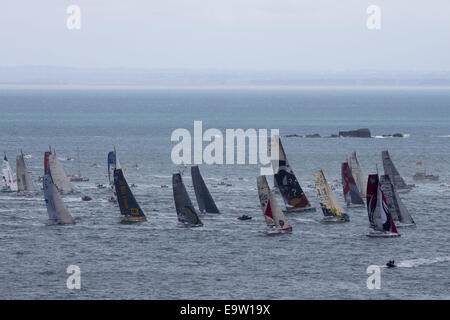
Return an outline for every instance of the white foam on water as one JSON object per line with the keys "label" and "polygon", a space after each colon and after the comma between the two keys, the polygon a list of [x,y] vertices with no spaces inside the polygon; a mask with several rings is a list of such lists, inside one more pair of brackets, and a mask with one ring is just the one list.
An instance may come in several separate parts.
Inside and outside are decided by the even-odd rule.
{"label": "white foam on water", "polygon": [[445,257],[427,258],[423,258],[413,259],[401,261],[395,265],[397,265],[397,267],[411,268],[416,267],[423,265],[427,265],[444,262],[450,262],[450,256],[443,256]]}

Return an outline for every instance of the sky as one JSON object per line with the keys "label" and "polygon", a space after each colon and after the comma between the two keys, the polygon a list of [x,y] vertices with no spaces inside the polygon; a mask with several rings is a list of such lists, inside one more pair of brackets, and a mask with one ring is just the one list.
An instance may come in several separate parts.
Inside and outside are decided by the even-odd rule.
{"label": "sky", "polygon": [[[450,69],[450,0],[339,0],[125,0],[1,0],[0,5],[0,67],[37,65],[94,68],[142,68],[146,69],[163,68],[242,70],[276,70],[323,71],[370,70],[439,71]],[[366,11],[370,5],[378,5],[381,10],[381,30],[369,30],[366,25],[369,15]],[[69,5],[78,5],[81,10],[81,29],[69,30],[66,25],[69,15],[66,11]]]}

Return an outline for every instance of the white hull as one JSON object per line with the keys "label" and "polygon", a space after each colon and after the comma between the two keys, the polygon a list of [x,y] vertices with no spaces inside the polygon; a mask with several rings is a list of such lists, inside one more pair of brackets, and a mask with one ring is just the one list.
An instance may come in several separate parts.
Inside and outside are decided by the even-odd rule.
{"label": "white hull", "polygon": [[266,228],[264,231],[265,234],[268,235],[276,235],[281,234],[292,233],[292,228],[285,229],[273,228]]}
{"label": "white hull", "polygon": [[416,224],[412,223],[403,223],[396,221],[395,220],[395,224],[397,228],[413,227],[416,227]]}
{"label": "white hull", "polygon": [[398,237],[401,235],[397,233],[387,232],[380,231],[370,230],[368,234],[366,236],[370,237],[379,238],[387,238]]}

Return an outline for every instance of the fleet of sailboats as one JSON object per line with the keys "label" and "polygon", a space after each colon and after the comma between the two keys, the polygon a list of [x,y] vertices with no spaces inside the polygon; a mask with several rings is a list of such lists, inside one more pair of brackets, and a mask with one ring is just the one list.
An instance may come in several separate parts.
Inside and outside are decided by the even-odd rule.
{"label": "fleet of sailboats", "polygon": [[319,170],[314,173],[315,186],[316,190],[318,199],[324,216],[322,222],[346,222],[351,221],[347,213],[345,213],[336,196],[330,187],[326,179],[322,170]]}
{"label": "fleet of sailboats", "polygon": [[[399,195],[399,189],[411,188],[404,181],[390,158],[388,151],[382,151],[382,157],[385,174],[380,177],[376,174],[369,175],[366,184],[366,190],[362,190],[361,180],[365,177],[354,152],[348,155],[348,161],[341,164],[341,170],[343,194],[347,207],[364,205],[363,194],[366,198],[366,204],[370,225],[369,237],[398,237],[397,227],[416,226],[414,221]],[[61,164],[56,157],[55,152],[47,151],[44,155],[44,163],[43,190],[50,224],[71,224],[75,223],[61,197],[60,192],[69,192],[73,190]],[[270,144],[279,143],[279,159],[272,158],[272,165],[274,169],[274,181],[285,203],[287,213],[315,211],[300,186],[289,164],[279,136],[274,136]],[[121,222],[137,222],[148,221],[146,216],[136,200],[124,176],[115,148],[107,156],[108,178],[114,198],[120,208]],[[266,224],[265,233],[269,235],[292,232],[292,227],[269,187],[266,176],[257,176],[257,185],[259,202]],[[349,214],[344,210],[321,170],[314,172],[314,184],[323,215],[322,222],[350,222]],[[184,185],[181,173],[177,171],[172,177],[174,202],[179,227],[199,227],[203,225]],[[16,158],[16,180],[5,153],[2,166],[2,192],[33,192],[37,191],[27,167],[22,151]],[[192,181],[200,213],[221,214],[201,174],[198,166],[194,165],[191,169]]]}
{"label": "fleet of sailboats", "polygon": [[274,184],[278,187],[286,206],[286,210],[289,212],[314,212],[315,208],[311,206],[296,177],[288,162],[280,137],[277,135],[272,138],[270,150],[277,150],[275,144],[278,144],[279,154],[277,158],[272,155],[272,166],[274,169]]}

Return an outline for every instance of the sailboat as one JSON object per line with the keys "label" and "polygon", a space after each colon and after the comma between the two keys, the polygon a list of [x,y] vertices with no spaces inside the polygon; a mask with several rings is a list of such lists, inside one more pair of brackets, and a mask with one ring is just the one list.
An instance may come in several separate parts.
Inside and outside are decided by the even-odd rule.
{"label": "sailboat", "polygon": [[366,188],[367,176],[366,176],[361,168],[356,156],[356,152],[353,152],[348,155],[347,159],[348,165],[352,172],[353,178],[354,176],[356,186],[362,198],[366,197]]}
{"label": "sailboat", "polygon": [[111,192],[111,196],[109,200],[114,203],[117,199],[116,196],[114,192],[114,170],[119,169],[121,169],[120,163],[118,158],[117,155],[115,147],[114,146],[114,150],[109,152],[108,154],[107,161],[108,175],[108,179],[110,184]]}
{"label": "sailboat", "polygon": [[22,151],[21,154],[16,157],[16,167],[17,187],[17,191],[19,192],[23,192],[27,193],[32,192],[37,192],[36,187],[33,182],[30,173],[29,173],[24,159],[24,155]]}
{"label": "sailboat", "polygon": [[367,235],[369,237],[397,237],[401,235],[397,231],[396,226],[392,217],[383,192],[380,185],[378,174],[373,174],[368,176],[367,191],[367,208],[370,225],[370,229]]}
{"label": "sailboat", "polygon": [[411,190],[411,188],[415,185],[407,185],[404,180],[399,173],[391,159],[388,151],[386,150],[387,151],[382,151],[382,158],[384,170],[384,173],[389,176],[391,182],[394,186],[398,193],[399,192],[407,192]]}
{"label": "sailboat", "polygon": [[6,153],[5,152],[2,167],[2,191],[5,192],[16,192],[17,190],[17,183],[14,178],[12,170],[6,155]]}
{"label": "sailboat", "polygon": [[177,214],[178,222],[178,227],[200,227],[204,225],[200,220],[187,192],[184,184],[182,180],[181,173],[173,173],[172,181],[173,187],[173,191],[175,206]]}
{"label": "sailboat", "polygon": [[324,175],[322,170],[317,170],[314,174],[315,187],[317,192],[317,196],[324,216],[322,222],[346,222],[351,221],[347,213],[345,213],[337,198],[334,193],[331,189]]}
{"label": "sailboat", "polygon": [[288,233],[292,232],[292,226],[290,226],[286,218],[276,200],[273,194],[270,190],[265,176],[257,176],[257,185],[261,209],[265,218],[266,223],[267,227],[264,232],[269,235],[284,233]]}
{"label": "sailboat", "polygon": [[386,199],[387,204],[388,204],[391,215],[394,221],[398,221],[397,226],[398,227],[415,226],[415,223],[406,207],[401,200],[393,184],[392,184],[388,175],[382,175],[380,178],[381,188]]}
{"label": "sailboat", "polygon": [[343,187],[343,192],[347,207],[350,207],[352,204],[357,206],[364,205],[364,202],[358,189],[350,167],[347,161],[341,164],[342,185]]}
{"label": "sailboat", "polygon": [[191,166],[191,175],[193,184],[200,213],[212,213],[219,214],[220,212],[217,207],[203,179],[200,173],[198,166]]}
{"label": "sailboat", "polygon": [[121,215],[121,222],[137,222],[148,221],[144,213],[140,207],[130,189],[121,169],[115,169],[113,175],[115,191],[117,196],[117,200],[119,204]]}
{"label": "sailboat", "polygon": [[311,205],[301,187],[294,173],[289,164],[279,136],[275,135],[272,139],[271,144],[271,150],[276,150],[275,146],[278,142],[279,155],[278,159],[272,157],[272,166],[276,172],[274,172],[274,183],[279,189],[286,206],[287,212],[313,212],[317,210]]}
{"label": "sailboat", "polygon": [[57,188],[59,192],[63,192],[65,193],[72,192],[73,190],[69,180],[61,164],[56,156],[56,152],[52,153],[50,148],[50,151],[46,152],[44,157],[48,157],[49,174],[51,175],[53,182]]}
{"label": "sailboat", "polygon": [[70,180],[72,182],[85,182],[89,181],[89,178],[85,177],[81,174],[80,161],[80,155],[79,150],[77,147],[78,161],[78,173],[76,174],[71,175]]}
{"label": "sailboat", "polygon": [[49,224],[74,224],[75,222],[61,198],[51,176],[50,172],[49,159],[50,153],[45,151],[44,158],[44,171],[43,184],[44,196],[46,204],[49,220]]}

